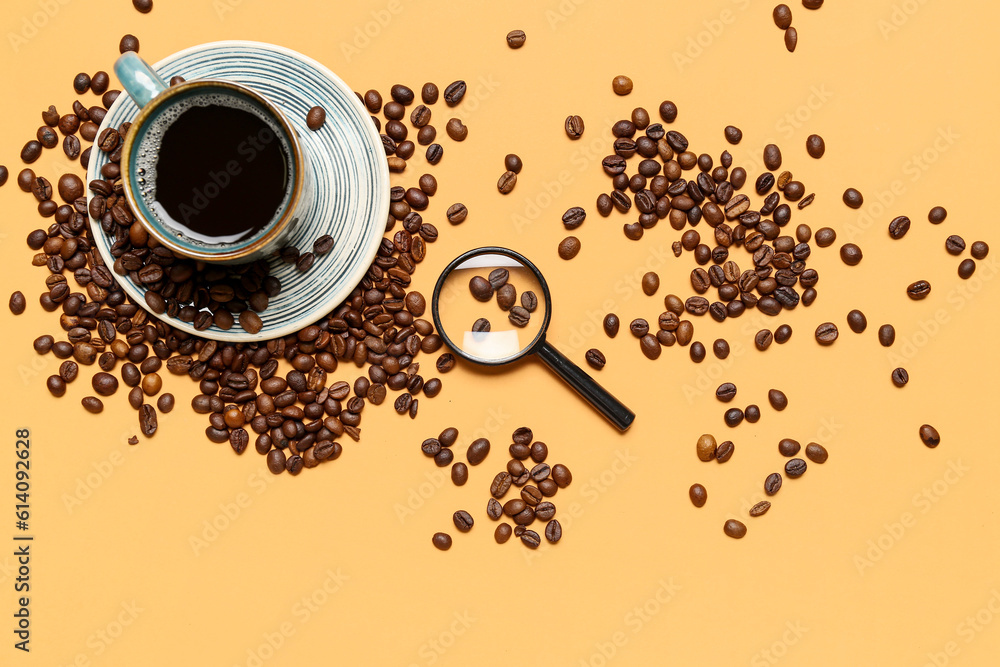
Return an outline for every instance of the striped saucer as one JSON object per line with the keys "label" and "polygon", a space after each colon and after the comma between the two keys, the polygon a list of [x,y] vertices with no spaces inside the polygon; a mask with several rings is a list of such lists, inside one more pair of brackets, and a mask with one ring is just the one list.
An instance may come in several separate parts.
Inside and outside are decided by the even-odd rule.
{"label": "striped saucer", "polygon": [[[280,280],[283,288],[260,316],[264,324],[259,334],[249,334],[236,323],[229,331],[213,326],[197,332],[191,324],[163,314],[155,316],[174,327],[202,337],[224,341],[243,342],[272,339],[292,333],[316,321],[339,305],[363,278],[375,256],[383,234],[389,206],[388,170],[381,141],[368,113],[351,88],[321,63],[284,47],[248,41],[223,41],[196,46],[169,56],[153,66],[164,80],[180,75],[186,79],[207,78],[233,81],[255,90],[281,109],[300,137],[313,186],[311,196],[301,204],[300,220],[289,242],[303,252],[310,251],[314,240],[328,233],[335,239],[334,250],[317,258],[311,269],[304,273],[276,258],[269,260],[272,274]],[[106,115],[100,130],[133,120],[139,111],[127,94],[122,94]],[[109,250],[113,239],[104,233],[98,220],[91,219],[91,238],[109,267],[114,263]],[[144,287],[125,276],[115,276],[122,287],[140,306],[145,307]],[[326,122],[318,132],[306,128],[306,113],[315,105],[326,109]],[[100,177],[100,168],[109,161],[106,153],[94,150],[88,170],[88,182]]]}

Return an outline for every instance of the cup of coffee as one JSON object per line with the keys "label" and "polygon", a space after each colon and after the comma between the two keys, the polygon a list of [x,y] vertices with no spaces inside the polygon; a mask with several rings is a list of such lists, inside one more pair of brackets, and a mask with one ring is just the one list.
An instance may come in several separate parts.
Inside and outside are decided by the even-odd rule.
{"label": "cup of coffee", "polygon": [[282,112],[261,95],[244,86],[222,80],[198,79],[169,86],[136,54],[128,51],[115,63],[115,71],[124,88],[140,109],[123,142],[121,161],[124,192],[132,211],[151,237],[178,255],[203,261],[227,264],[253,262],[280,249],[287,241],[297,221],[296,210],[311,188],[306,158],[295,131]]}

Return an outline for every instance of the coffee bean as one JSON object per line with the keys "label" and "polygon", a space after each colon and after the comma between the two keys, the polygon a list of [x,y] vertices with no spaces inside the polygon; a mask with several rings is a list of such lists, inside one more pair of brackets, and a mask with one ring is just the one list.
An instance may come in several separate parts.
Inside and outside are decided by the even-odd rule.
{"label": "coffee bean", "polygon": [[9,310],[15,315],[20,315],[26,310],[26,300],[22,292],[16,291],[11,294],[9,301]]}
{"label": "coffee bean", "polygon": [[931,291],[931,287],[930,283],[924,280],[920,280],[910,284],[907,288],[907,295],[913,300],[921,300],[927,297]]}
{"label": "coffee bean", "polygon": [[152,10],[153,6],[153,0],[132,0],[132,4],[137,11],[144,14],[148,13]]}
{"label": "coffee bean", "polygon": [[642,290],[647,296],[651,296],[655,294],[659,287],[660,282],[659,277],[655,272],[648,272],[643,275],[641,282]]}
{"label": "coffee bean", "polygon": [[715,456],[717,445],[715,438],[709,434],[704,434],[698,438],[696,445],[696,450],[699,460],[704,461],[711,461]]}
{"label": "coffee bean", "polygon": [[736,519],[730,519],[725,522],[724,527],[724,533],[728,536],[735,539],[741,539],[746,535],[747,531],[746,525]]}
{"label": "coffee bean", "polygon": [[506,494],[510,487],[512,480],[510,474],[505,471],[502,471],[496,475],[491,485],[490,492],[493,497],[497,499],[501,499]]}
{"label": "coffee bean", "polygon": [[156,409],[151,405],[143,403],[139,410],[139,416],[140,432],[146,437],[150,437],[156,433],[158,427]]}
{"label": "coffee bean", "polygon": [[835,324],[828,322],[819,325],[815,332],[815,339],[822,345],[827,346],[833,344],[839,335],[839,332]]}
{"label": "coffee bean", "polygon": [[575,229],[582,225],[586,218],[586,211],[580,207],[571,207],[562,215],[562,221],[567,230],[571,230]]}
{"label": "coffee bean", "polygon": [[95,392],[101,396],[109,396],[113,394],[117,391],[119,384],[118,379],[114,376],[105,372],[98,372],[92,378],[92,385]]}
{"label": "coffee bean", "polygon": [[793,439],[786,438],[779,441],[778,450],[782,456],[789,457],[795,456],[800,451],[801,447],[799,442]]}
{"label": "coffee bean", "polygon": [[731,408],[724,413],[724,422],[728,427],[733,428],[742,423],[744,419],[743,411],[739,408]]}
{"label": "coffee bean", "polygon": [[727,341],[723,339],[718,339],[713,342],[713,352],[717,358],[724,359],[728,357],[730,352],[730,347]]}
{"label": "coffee bean", "polygon": [[471,328],[472,332],[489,332],[491,329],[491,324],[488,319],[484,318],[478,318],[473,324]]}
{"label": "coffee bean", "polygon": [[578,115],[569,115],[565,121],[564,126],[566,134],[572,139],[579,139],[583,134],[585,127],[583,119]]}
{"label": "coffee bean", "polygon": [[446,124],[446,131],[449,137],[455,141],[462,142],[468,137],[468,128],[459,118],[451,118]]}
{"label": "coffee bean", "polygon": [[558,250],[559,257],[564,260],[570,260],[577,256],[580,250],[581,246],[580,240],[574,236],[568,236],[559,243]]}
{"label": "coffee bean", "polygon": [[469,285],[471,294],[479,301],[484,302],[488,301],[493,298],[494,291],[492,286],[488,280],[480,276],[474,276],[470,281]]}
{"label": "coffee bean", "polygon": [[785,463],[785,474],[790,478],[797,478],[802,476],[805,472],[807,468],[806,462],[800,458],[794,458]]}
{"label": "coffee bean", "polygon": [[785,30],[784,37],[785,48],[790,52],[794,52],[797,45],[797,31],[794,27],[790,27]]}
{"label": "coffee bean", "polygon": [[458,510],[453,515],[453,522],[456,528],[461,532],[469,532],[474,524],[474,519],[466,510]]}
{"label": "coffee bean", "polygon": [[847,323],[852,331],[859,334],[864,332],[867,327],[867,320],[864,314],[859,310],[850,310],[847,316]]}
{"label": "coffee bean", "polygon": [[718,463],[724,463],[731,459],[735,451],[734,444],[730,441],[724,441],[718,445],[716,452],[716,459]]}
{"label": "coffee bean", "polygon": [[811,461],[818,464],[822,464],[826,462],[828,458],[828,452],[822,445],[812,442],[807,445],[805,449],[806,457]]}
{"label": "coffee bean", "polygon": [[126,34],[121,39],[119,45],[119,51],[123,54],[130,51],[135,52],[139,52],[139,40],[134,35]]}
{"label": "coffee bean", "polygon": [[743,135],[742,131],[740,129],[730,125],[724,129],[724,134],[725,138],[730,144],[735,145],[739,144],[742,139]]}
{"label": "coffee bean", "polygon": [[20,157],[25,164],[30,164],[38,160],[41,155],[43,148],[42,144],[36,140],[31,140],[25,144],[20,153]]}
{"label": "coffee bean", "polygon": [[819,247],[824,248],[833,244],[836,239],[836,233],[832,228],[825,227],[816,231],[814,236],[816,242]]}
{"label": "coffee bean", "polygon": [[770,389],[768,392],[768,400],[772,408],[778,411],[782,411],[786,408],[788,403],[786,395],[782,391],[775,389]]}
{"label": "coffee bean", "polygon": [[752,423],[757,423],[759,420],[761,415],[759,407],[755,404],[751,404],[746,407],[744,411],[745,418],[747,422]]}
{"label": "coffee bean", "polygon": [[446,103],[450,106],[454,106],[460,103],[465,94],[467,89],[466,82],[462,80],[458,80],[446,86],[443,97]]}
{"label": "coffee bean", "polygon": [[438,532],[432,536],[432,543],[434,547],[442,551],[446,551],[450,549],[452,545],[452,537],[446,533]]}
{"label": "coffee bean", "polygon": [[490,442],[485,438],[478,438],[471,443],[467,449],[466,458],[469,464],[475,466],[483,462],[489,453],[490,449]]}
{"label": "coffee bean", "polygon": [[843,194],[843,202],[849,207],[853,209],[859,209],[863,204],[863,196],[859,191],[853,188],[847,188]]}
{"label": "coffee bean", "polygon": [[773,144],[769,144],[765,146],[763,153],[763,161],[766,168],[771,171],[774,171],[780,168],[782,160],[781,152],[777,145]]}
{"label": "coffee bean", "polygon": [[[260,317],[254,312],[250,310],[244,310],[239,315],[239,322],[241,327],[250,334],[257,334],[263,327],[263,323]],[[311,253],[307,253],[307,255],[311,255]]]}
{"label": "coffee bean", "polygon": [[707,501],[707,491],[703,485],[696,483],[689,488],[689,498],[694,506],[700,508],[704,506]]}
{"label": "coffee bean", "polygon": [[520,534],[520,539],[523,544],[529,548],[536,549],[540,544],[540,537],[535,531],[525,530]]}
{"label": "coffee bean", "polygon": [[970,278],[975,273],[976,267],[975,260],[967,258],[960,263],[958,269],[958,274],[961,279],[966,280]]}
{"label": "coffee bean", "polygon": [[966,245],[964,240],[961,236],[955,235],[951,235],[946,239],[945,246],[947,252],[952,255],[960,255],[965,249]]}
{"label": "coffee bean", "polygon": [[509,194],[515,187],[517,180],[517,175],[512,171],[507,171],[502,174],[497,183],[497,189],[502,194]]}
{"label": "coffee bean", "polygon": [[919,435],[922,442],[929,448],[936,448],[940,443],[940,436],[938,431],[932,426],[924,423],[919,429]]}
{"label": "coffee bean", "polygon": [[762,329],[755,334],[754,342],[757,349],[762,351],[767,349],[771,344],[774,338],[772,332],[767,329]]}
{"label": "coffee bean", "polygon": [[174,406],[175,402],[174,396],[170,393],[165,393],[160,395],[157,401],[157,407],[159,411],[165,414],[171,412]]}
{"label": "coffee bean", "polygon": [[559,488],[566,488],[572,481],[572,474],[566,466],[562,464],[554,464],[551,469],[551,476],[553,480]]}
{"label": "coffee bean", "polygon": [[606,358],[604,354],[595,348],[590,348],[585,354],[585,359],[590,367],[596,370],[601,370],[606,364]]}
{"label": "coffee bean", "polygon": [[775,6],[772,12],[772,17],[776,26],[782,30],[785,30],[790,27],[792,20],[792,14],[790,8],[784,4],[780,4]]}
{"label": "coffee bean", "polygon": [[326,112],[324,108],[320,106],[314,106],[307,112],[306,119],[306,123],[308,128],[313,131],[317,131],[323,127],[326,119]]}
{"label": "coffee bean", "polygon": [[780,490],[782,483],[782,476],[778,473],[771,473],[765,480],[764,487],[765,493],[769,496],[773,496]]}
{"label": "coffee bean", "polygon": [[737,393],[737,388],[735,384],[726,382],[720,385],[716,391],[716,398],[722,402],[727,403],[734,399]]}
{"label": "coffee bean", "polygon": [[617,75],[612,82],[612,88],[615,94],[621,96],[628,95],[633,90],[633,82],[629,77],[622,75]]}
{"label": "coffee bean", "polygon": [[453,464],[451,471],[451,481],[457,486],[463,486],[468,480],[468,468],[465,463],[460,462]]}
{"label": "coffee bean", "polygon": [[848,243],[841,246],[840,251],[840,255],[843,262],[849,266],[856,266],[861,262],[863,255],[861,249],[856,244]]}
{"label": "coffee bean", "polygon": [[891,374],[891,379],[894,385],[900,388],[906,385],[909,379],[908,372],[902,368],[895,368]]}
{"label": "coffee bean", "polygon": [[989,252],[989,245],[981,241],[975,241],[970,247],[970,252],[973,258],[977,260],[985,259]]}
{"label": "coffee bean", "polygon": [[928,220],[933,224],[940,224],[947,218],[947,211],[944,207],[936,206],[929,211]]}
{"label": "coffee bean", "polygon": [[903,238],[910,228],[910,219],[905,216],[898,216],[889,223],[888,231],[891,238],[897,240]]}

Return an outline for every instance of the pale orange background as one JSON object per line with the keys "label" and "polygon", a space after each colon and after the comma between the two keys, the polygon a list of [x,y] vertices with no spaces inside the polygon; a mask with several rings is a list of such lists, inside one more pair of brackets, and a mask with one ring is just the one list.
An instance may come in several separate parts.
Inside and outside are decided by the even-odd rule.
{"label": "pale orange background", "polygon": [[[997,7],[991,2],[835,1],[812,13],[792,2],[800,48],[787,54],[767,3],[732,0],[638,4],[552,0],[527,3],[239,1],[157,2],[152,15],[138,15],[125,0],[6,0],[0,24],[3,107],[0,153],[13,175],[1,192],[3,296],[18,288],[28,296],[28,311],[18,319],[2,311],[4,462],[0,485],[0,663],[15,665],[498,665],[524,662],[565,665],[993,665],[1000,650],[1000,591],[996,419],[997,239],[992,175],[1000,144],[996,130]],[[75,72],[110,69],[123,32],[137,34],[150,61],[200,42],[239,38],[281,43],[323,61],[358,90],[466,79],[471,90],[458,110],[470,127],[466,143],[445,140],[439,191],[426,215],[442,232],[414,280],[428,294],[439,269],[462,250],[485,243],[508,244],[535,260],[549,278],[555,304],[550,339],[579,364],[588,347],[601,347],[610,361],[598,378],[639,414],[632,431],[620,436],[536,362],[494,376],[458,367],[414,421],[368,406],[360,444],[347,441],[341,460],[297,477],[272,477],[252,449],[241,457],[201,435],[207,421],[186,408],[195,386],[184,378],[165,378],[179,402],[154,439],[129,448],[137,422],[121,390],[100,418],[85,413],[78,402],[90,389],[80,380],[57,402],[43,387],[58,362],[31,351],[32,339],[59,326],[36,302],[45,270],[30,267],[24,236],[41,221],[13,181],[19,152],[48,104],[69,108]],[[598,163],[609,150],[609,124],[640,104],[653,112],[665,97],[681,108],[675,127],[715,157],[726,147],[721,129],[732,122],[746,134],[732,154],[754,174],[761,148],[772,139],[781,144],[787,166],[818,198],[793,221],[833,227],[862,246],[866,257],[856,269],[843,266],[832,247],[808,260],[821,273],[817,303],[771,320],[696,321],[696,340],[726,337],[734,347],[730,359],[694,365],[679,346],[648,362],[627,333],[612,341],[597,331],[604,312],[655,320],[667,292],[686,294],[692,260],[668,252],[677,235],[664,222],[636,244],[622,238],[623,215],[604,220],[593,212],[596,194],[610,187]],[[510,432],[527,424],[576,477],[556,498],[565,538],[532,553],[514,542],[497,546],[484,511],[490,479],[503,465]],[[32,653],[13,650],[13,452],[15,427],[32,430]],[[782,465],[775,446],[782,436],[825,443],[831,459],[784,486],[765,518],[745,519],[766,474]],[[485,433],[495,452],[457,489],[417,450],[421,441],[454,424],[464,444]],[[768,387],[784,389],[790,408],[729,431],[711,391],[722,380],[739,385],[738,405],[765,404]],[[951,232],[995,246],[973,280],[962,283],[942,243]],[[568,264],[557,258],[561,212],[574,204],[588,208],[580,255]],[[725,465],[698,462],[693,443],[703,431],[734,440],[737,454]],[[791,341],[761,354],[751,346],[755,329],[783,322],[796,330]],[[495,189],[505,153],[517,151],[526,164],[514,193],[502,198]],[[821,349],[810,334],[824,320],[841,325],[841,339]],[[659,272],[663,286],[654,298],[642,296],[636,280],[649,267]],[[478,525],[466,536],[453,531],[450,514],[461,507],[473,512]],[[814,131],[826,137],[827,155],[819,162],[806,157],[803,140]],[[906,299],[904,287],[917,278],[931,281],[935,291],[920,304]],[[915,223],[904,241],[891,242],[884,227],[902,213]],[[582,114],[587,134],[573,144],[561,130],[564,117]],[[838,201],[845,186],[859,187],[869,204],[857,213]],[[699,511],[687,501],[687,487],[697,480],[709,487],[709,503]],[[939,427],[943,444],[929,451],[916,436],[924,421]],[[844,316],[856,306],[869,316],[865,335],[850,334]],[[457,200],[472,211],[462,227],[450,227],[443,210]],[[728,517],[743,517],[751,530],[740,542],[720,530]],[[621,72],[635,79],[631,97],[614,97],[609,81]],[[895,348],[880,348],[874,330],[886,321],[898,329]],[[35,169],[53,178],[67,167],[51,150]],[[450,553],[433,550],[429,537],[439,529],[456,535]],[[508,50],[503,35],[517,27],[528,33],[524,49]],[[904,364],[913,379],[902,391],[891,386],[889,372]],[[926,211],[941,203],[951,214],[939,228],[926,223]],[[34,22],[42,27],[15,50],[9,38]],[[411,185],[422,171],[418,160],[392,182]],[[433,108],[439,131],[449,114],[441,103]],[[422,357],[424,375],[432,377],[433,357]]]}

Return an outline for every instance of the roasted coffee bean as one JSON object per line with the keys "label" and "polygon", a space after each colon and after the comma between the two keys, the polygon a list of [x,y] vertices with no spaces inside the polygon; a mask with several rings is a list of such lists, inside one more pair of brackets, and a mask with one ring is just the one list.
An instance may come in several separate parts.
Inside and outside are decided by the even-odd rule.
{"label": "roasted coffee bean", "polygon": [[768,400],[773,409],[780,411],[784,410],[787,406],[788,403],[786,395],[781,391],[776,389],[770,389],[768,392]]}
{"label": "roasted coffee bean", "polygon": [[562,530],[561,525],[557,519],[551,519],[546,526],[544,532],[547,541],[553,544],[557,543],[562,538]]}
{"label": "roasted coffee bean", "polygon": [[742,423],[744,419],[744,412],[739,408],[731,408],[724,413],[724,422],[728,427],[733,428]]}
{"label": "roasted coffee bean", "polygon": [[786,438],[779,441],[778,450],[782,456],[789,457],[795,456],[800,451],[801,447],[799,442],[793,439]]}
{"label": "roasted coffee bean", "polygon": [[765,479],[764,488],[766,495],[771,496],[775,495],[780,490],[782,483],[782,476],[778,473],[772,473]]}
{"label": "roasted coffee bean", "polygon": [[453,464],[451,471],[451,481],[457,486],[463,486],[468,480],[468,468],[465,463],[460,462]]}
{"label": "roasted coffee bean", "polygon": [[508,313],[508,320],[515,326],[523,328],[530,322],[530,313],[522,307],[518,306],[513,306]]}
{"label": "roasted coffee bean", "polygon": [[446,216],[450,223],[454,224],[458,224],[464,221],[467,217],[468,211],[464,204],[456,203],[451,206],[447,211]]}
{"label": "roasted coffee bean", "polygon": [[964,239],[960,236],[956,235],[952,235],[947,238],[945,244],[946,251],[950,254],[956,256],[961,254],[965,249],[966,245]]}
{"label": "roasted coffee bean", "polygon": [[704,461],[710,461],[715,458],[717,443],[715,437],[709,434],[703,434],[698,440],[696,444],[696,450],[699,460]]}
{"label": "roasted coffee bean", "polygon": [[566,118],[564,126],[566,134],[572,139],[579,139],[583,134],[585,127],[583,119],[578,115],[571,115]]}
{"label": "roasted coffee bean", "polygon": [[612,88],[615,94],[622,96],[627,95],[633,90],[633,82],[629,77],[622,75],[617,75],[612,81]]}
{"label": "roasted coffee bean", "polygon": [[738,391],[734,383],[723,383],[716,389],[716,396],[719,401],[727,403],[734,399]]}
{"label": "roasted coffee bean", "polygon": [[551,469],[551,478],[559,488],[566,488],[572,481],[572,474],[566,466],[562,464],[554,464]]}
{"label": "roasted coffee bean", "polygon": [[643,291],[647,296],[651,296],[655,294],[659,287],[660,282],[659,277],[655,272],[648,272],[643,275],[641,282],[641,286]]}
{"label": "roasted coffee bean", "polygon": [[718,463],[724,463],[731,459],[735,451],[734,444],[730,441],[724,441],[717,446],[716,453],[716,459]]}
{"label": "roasted coffee bean", "polygon": [[458,510],[453,515],[453,522],[456,528],[461,532],[469,532],[472,528],[474,524],[474,519],[466,510]]}
{"label": "roasted coffee bean", "polygon": [[795,458],[788,461],[785,465],[785,474],[791,478],[797,478],[802,476],[805,472],[807,468],[806,462],[800,458]]}
{"label": "roasted coffee bean", "polygon": [[117,391],[119,383],[117,377],[105,372],[97,372],[92,378],[92,385],[95,392],[101,396],[109,396],[113,394]]}
{"label": "roasted coffee bean", "polygon": [[730,144],[735,145],[739,144],[742,139],[743,135],[742,131],[738,128],[730,125],[724,129],[724,134],[725,138]]}
{"label": "roasted coffee bean", "polygon": [[603,323],[603,328],[606,335],[610,338],[614,338],[618,333],[620,326],[620,321],[617,315],[610,313],[605,316]]}
{"label": "roasted coffee bean", "polygon": [[945,208],[940,206],[936,206],[929,211],[928,220],[933,224],[940,224],[947,218],[947,212]]}
{"label": "roasted coffee bean", "polygon": [[970,278],[975,273],[976,267],[975,260],[967,258],[960,263],[958,269],[958,274],[961,279],[966,280]]}
{"label": "roasted coffee bean", "polygon": [[892,371],[891,376],[892,383],[897,387],[900,388],[906,385],[909,380],[908,372],[903,368],[897,368]]}
{"label": "roasted coffee bean", "polygon": [[727,341],[723,339],[718,339],[713,342],[713,352],[717,358],[724,359],[728,357],[730,352],[730,347]]}
{"label": "roasted coffee bean", "polygon": [[774,338],[772,332],[767,329],[763,329],[758,331],[754,338],[754,344],[757,349],[762,351],[767,349],[771,344]]}
{"label": "roasted coffee bean", "polygon": [[907,295],[913,300],[921,300],[927,297],[931,291],[931,287],[930,283],[924,280],[920,280],[910,284],[907,288]]}
{"label": "roasted coffee bean", "polygon": [[689,353],[690,357],[695,363],[701,363],[706,358],[707,352],[704,346],[700,341],[692,342]]}
{"label": "roasted coffee bean", "polygon": [[704,506],[707,501],[707,491],[703,485],[696,483],[689,488],[689,497],[693,505],[699,508]]}
{"label": "roasted coffee bean", "polygon": [[759,420],[761,415],[759,407],[755,404],[751,404],[746,407],[744,411],[745,418],[747,422],[752,423],[757,423]]}
{"label": "roasted coffee bean", "polygon": [[520,539],[523,544],[529,548],[535,549],[539,546],[541,541],[539,536],[535,531],[529,530],[525,530],[520,534]]}
{"label": "roasted coffee bean", "polygon": [[776,26],[782,30],[785,30],[790,27],[792,20],[792,14],[790,8],[784,4],[780,4],[775,6],[772,12],[772,17]]}
{"label": "roasted coffee bean", "polygon": [[491,329],[491,324],[488,319],[484,318],[478,318],[473,324],[471,328],[472,332],[489,332]]}
{"label": "roasted coffee bean", "polygon": [[855,244],[851,243],[847,243],[840,247],[840,255],[843,262],[849,266],[855,266],[860,263],[863,257],[861,249]]}
{"label": "roasted coffee bean", "polygon": [[121,39],[119,45],[119,49],[122,54],[130,51],[135,52],[139,52],[139,40],[134,35],[126,34]]}
{"label": "roasted coffee bean", "polygon": [[323,127],[326,119],[326,112],[324,108],[320,106],[314,106],[306,113],[306,123],[308,128],[313,131],[317,131]]}
{"label": "roasted coffee bean", "polygon": [[824,464],[828,459],[828,452],[822,445],[812,442],[807,445],[805,449],[805,456],[811,461],[818,464]]}
{"label": "roasted coffee bean", "polygon": [[580,240],[574,236],[568,236],[559,243],[558,250],[559,257],[564,260],[570,260],[577,256],[580,250],[581,246]]}
{"label": "roasted coffee bean", "polygon": [[758,517],[764,515],[770,508],[772,504],[768,501],[760,501],[750,508],[749,513],[750,517]]}
{"label": "roasted coffee bean", "polygon": [[484,302],[488,301],[493,298],[494,291],[492,286],[488,280],[480,276],[474,276],[470,281],[469,285],[471,294],[479,301]]}
{"label": "roasted coffee bean", "polygon": [[763,153],[763,161],[766,168],[771,171],[775,171],[780,168],[782,160],[781,152],[777,145],[773,144],[769,144],[765,146]]}
{"label": "roasted coffee bean", "polygon": [[936,448],[940,443],[940,436],[938,431],[932,426],[928,424],[923,424],[919,429],[919,435],[922,442],[929,448]]}
{"label": "roasted coffee bean", "polygon": [[606,357],[602,352],[594,348],[590,348],[585,354],[585,359],[590,367],[596,370],[601,370],[606,364]]}
{"label": "roasted coffee bean", "polygon": [[989,245],[981,241],[975,241],[970,247],[970,252],[973,258],[977,260],[981,260],[986,258],[989,252]]}
{"label": "roasted coffee bean", "polygon": [[840,334],[835,324],[828,322],[818,326],[815,332],[815,339],[822,345],[827,346],[833,344]]}
{"label": "roasted coffee bean", "polygon": [[512,480],[511,475],[504,470],[496,475],[491,485],[490,492],[493,497],[500,500],[506,494],[510,487]]}
{"label": "roasted coffee bean", "polygon": [[449,534],[441,532],[437,532],[432,537],[432,543],[435,548],[442,551],[446,551],[450,549],[453,541]]}
{"label": "roasted coffee bean", "polygon": [[730,519],[725,522],[724,527],[724,533],[728,536],[735,539],[741,539],[746,535],[747,529],[744,523],[734,519]]}
{"label": "roasted coffee bean", "polygon": [[843,194],[843,202],[849,207],[853,209],[859,209],[863,204],[863,196],[859,191],[853,188],[848,188]]}
{"label": "roasted coffee bean", "polygon": [[164,414],[171,412],[174,406],[175,402],[174,396],[170,393],[165,393],[160,395],[157,401],[157,409]]}
{"label": "roasted coffee bean", "polygon": [[517,175],[512,171],[507,171],[502,174],[497,183],[497,189],[502,194],[509,194],[515,187],[517,179]]}
{"label": "roasted coffee bean", "polygon": [[467,88],[465,80],[457,80],[446,87],[443,95],[445,102],[450,106],[455,106],[460,102],[466,93]]}
{"label": "roasted coffee bean", "polygon": [[910,219],[905,216],[898,216],[889,223],[888,229],[890,237],[897,240],[906,235],[910,227]]}
{"label": "roasted coffee bean", "polygon": [[16,291],[11,294],[9,301],[9,310],[15,315],[20,315],[26,310],[26,300],[22,292]]}
{"label": "roasted coffee bean", "polygon": [[157,414],[155,409],[152,405],[144,403],[139,409],[139,421],[141,433],[146,437],[150,437],[154,435],[157,430],[158,426]]}
{"label": "roasted coffee bean", "polygon": [[808,154],[815,159],[821,158],[825,152],[825,142],[822,137],[816,134],[810,134],[806,140],[806,149]]}
{"label": "roasted coffee bean", "polygon": [[797,31],[794,27],[790,27],[785,30],[784,41],[786,48],[789,52],[794,52],[797,45]]}
{"label": "roasted coffee bean", "polygon": [[878,333],[878,340],[883,347],[890,347],[893,345],[895,338],[895,331],[893,326],[888,324],[880,326]]}
{"label": "roasted coffee bean", "polygon": [[824,248],[833,244],[836,239],[836,233],[832,228],[825,227],[816,231],[814,236],[816,242],[819,247]]}

